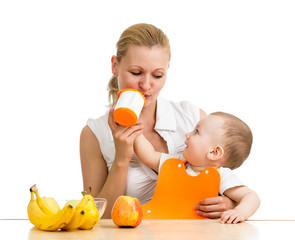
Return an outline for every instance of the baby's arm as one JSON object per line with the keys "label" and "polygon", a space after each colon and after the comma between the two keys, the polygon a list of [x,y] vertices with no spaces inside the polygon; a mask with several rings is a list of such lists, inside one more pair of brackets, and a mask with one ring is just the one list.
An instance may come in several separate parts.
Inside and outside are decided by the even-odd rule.
{"label": "baby's arm", "polygon": [[156,152],[154,148],[150,142],[145,138],[143,134],[141,134],[135,139],[134,144],[134,150],[136,154],[140,161],[144,162],[143,163],[157,172],[158,172],[158,170],[161,154],[160,152]]}
{"label": "baby's arm", "polygon": [[242,222],[246,220],[255,213],[258,208],[260,204],[260,200],[256,192],[244,186],[240,186],[238,187],[230,188],[224,192],[224,195],[237,202],[238,204],[234,209],[223,212],[221,216],[221,223],[237,223]]}

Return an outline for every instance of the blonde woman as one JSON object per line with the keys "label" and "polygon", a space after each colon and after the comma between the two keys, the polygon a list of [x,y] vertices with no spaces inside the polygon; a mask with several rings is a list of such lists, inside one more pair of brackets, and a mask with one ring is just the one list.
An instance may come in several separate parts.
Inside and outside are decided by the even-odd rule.
{"label": "blonde woman", "polygon": [[[112,110],[97,119],[89,119],[81,133],[80,144],[81,166],[85,191],[91,187],[93,196],[107,198],[108,205],[103,218],[110,218],[113,204],[119,195],[128,195],[138,198],[143,205],[152,198],[157,179],[157,173],[139,161],[134,153],[134,139],[142,133],[158,152],[173,154],[181,154],[185,147],[185,133],[193,129],[199,120],[207,114],[196,106],[188,102],[175,102],[159,97],[160,92],[165,84],[171,54],[169,41],[165,34],[158,28],[150,24],[137,24],[125,29],[117,43],[117,54],[111,60],[113,75],[108,85],[110,106],[114,106],[117,100],[116,96],[119,90],[127,88],[137,89],[145,96],[146,102],[139,119],[144,125],[144,130],[140,123],[128,128],[121,126],[117,126],[112,117]],[[200,215],[211,218],[220,217],[223,211],[234,208],[234,202],[223,196],[205,199],[196,206]]]}

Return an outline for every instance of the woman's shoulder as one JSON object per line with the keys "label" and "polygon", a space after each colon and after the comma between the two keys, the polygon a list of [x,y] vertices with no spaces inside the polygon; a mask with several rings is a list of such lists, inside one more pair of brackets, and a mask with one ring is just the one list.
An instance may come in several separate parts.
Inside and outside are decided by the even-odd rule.
{"label": "woman's shoulder", "polygon": [[104,136],[109,135],[108,133],[109,129],[108,122],[108,112],[106,112],[106,113],[98,118],[90,118],[88,119],[86,124],[90,129],[96,136],[98,139]]}
{"label": "woman's shoulder", "polygon": [[88,118],[87,123],[87,125],[95,126],[98,125],[103,124],[107,122],[108,114],[108,112],[105,113],[105,114],[97,118]]}
{"label": "woman's shoulder", "polygon": [[186,100],[178,101],[174,101],[159,97],[158,101],[158,105],[159,105],[161,109],[165,110],[165,112],[169,111],[169,110],[174,112],[175,115],[178,115],[183,117],[187,117],[196,121],[198,121],[200,118],[200,109],[197,105],[192,103],[192,102]]}
{"label": "woman's shoulder", "polygon": [[87,123],[88,125],[88,123],[93,124],[97,124],[107,121],[108,114],[108,110],[106,113],[97,118],[88,118]]}
{"label": "woman's shoulder", "polygon": [[200,110],[198,106],[189,101],[185,100],[179,101],[175,101],[169,100],[165,98],[161,97],[158,98],[158,103],[165,106],[171,106],[173,108],[178,110],[190,112],[191,111],[198,111]]}

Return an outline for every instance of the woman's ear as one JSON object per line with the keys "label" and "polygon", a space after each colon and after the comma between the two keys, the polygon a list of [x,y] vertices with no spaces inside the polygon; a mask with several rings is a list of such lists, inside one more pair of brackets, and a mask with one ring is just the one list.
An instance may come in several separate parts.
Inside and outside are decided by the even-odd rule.
{"label": "woman's ear", "polygon": [[118,74],[118,69],[117,71],[118,64],[116,56],[112,56],[111,60],[112,66],[112,72],[114,76],[117,76]]}
{"label": "woman's ear", "polygon": [[218,145],[216,146],[209,151],[211,152],[208,152],[207,157],[210,160],[214,160],[212,161],[219,160],[224,156],[224,150],[222,146]]}

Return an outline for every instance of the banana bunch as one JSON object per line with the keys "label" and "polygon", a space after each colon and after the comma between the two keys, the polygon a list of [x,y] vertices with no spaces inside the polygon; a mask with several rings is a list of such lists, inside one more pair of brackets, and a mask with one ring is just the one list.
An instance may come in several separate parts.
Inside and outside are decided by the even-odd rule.
{"label": "banana bunch", "polygon": [[39,229],[49,231],[55,231],[60,229],[64,230],[85,229],[91,229],[98,223],[99,219],[99,212],[95,205],[93,197],[89,194],[85,195],[81,200],[69,200],[61,210],[56,201],[52,198],[41,198],[35,185],[30,188],[31,198],[29,203],[27,207],[27,211],[29,219],[33,225],[34,225]]}
{"label": "banana bunch", "polygon": [[[73,215],[74,210],[72,205],[67,205],[62,209],[60,209],[56,201],[52,198],[41,198],[38,193],[38,190],[35,185],[30,188],[31,198],[29,203],[27,207],[27,211],[29,219],[33,225],[35,225],[38,229],[50,231],[55,231],[65,226],[71,219]],[[36,194],[36,199],[35,197]]]}

